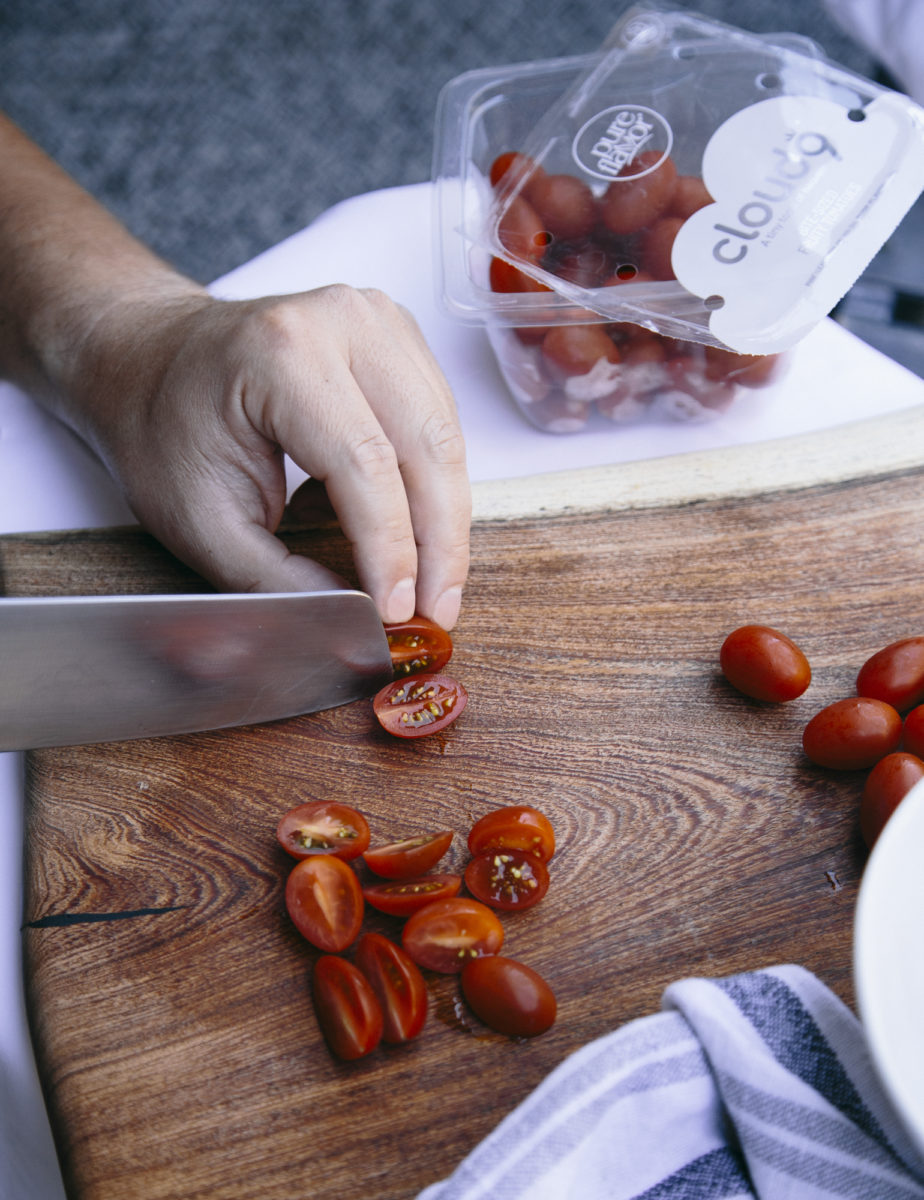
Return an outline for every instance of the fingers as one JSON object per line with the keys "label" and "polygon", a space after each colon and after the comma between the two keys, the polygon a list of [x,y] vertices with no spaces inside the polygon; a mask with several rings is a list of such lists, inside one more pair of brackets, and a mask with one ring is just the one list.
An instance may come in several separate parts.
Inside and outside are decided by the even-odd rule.
{"label": "fingers", "polygon": [[333,288],[292,298],[269,313],[277,362],[283,340],[289,387],[263,396],[260,417],[294,460],[313,477],[323,480],[342,527],[353,546],[358,575],[386,622],[405,620],[417,611],[450,628],[455,624],[468,567],[471,505],[463,442],[451,392],[413,321],[380,293]]}

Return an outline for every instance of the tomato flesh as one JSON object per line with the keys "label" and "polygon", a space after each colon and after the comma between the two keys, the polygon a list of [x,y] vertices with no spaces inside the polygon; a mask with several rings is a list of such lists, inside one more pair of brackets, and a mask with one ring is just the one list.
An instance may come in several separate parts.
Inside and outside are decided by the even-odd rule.
{"label": "tomato flesh", "polygon": [[406,917],[434,900],[447,898],[457,895],[461,888],[462,876],[450,873],[442,873],[367,885],[363,890],[364,900],[374,908],[389,915]]}
{"label": "tomato flesh", "polygon": [[786,635],[770,627],[761,625],[744,625],[727,636],[720,650],[720,668],[727,681],[737,690],[750,697],[761,701],[778,703],[791,701],[804,693],[811,681],[810,665],[802,650]]}
{"label": "tomato flesh", "polygon": [[452,656],[453,646],[450,634],[435,622],[416,614],[410,621],[386,625],[385,630],[391,655],[393,671],[396,679],[428,672],[439,672]]}
{"label": "tomato flesh", "polygon": [[405,950],[419,966],[438,972],[451,974],[460,972],[467,962],[480,956],[496,954],[501,948],[504,938],[503,928],[496,914],[484,904],[468,898],[455,897],[430,903],[413,914],[406,923],[402,932],[402,943]]}
{"label": "tomato flesh", "polygon": [[912,753],[895,752],[886,756],[874,765],[867,778],[860,802],[860,830],[867,847],[872,849],[886,823],[910,789],[924,777],[924,761]]}
{"label": "tomato flesh", "polygon": [[384,1023],[382,1011],[371,984],[358,968],[345,959],[335,955],[323,955],[316,961],[312,981],[312,995],[315,1012],[323,1034],[332,1052],[343,1060],[352,1061],[365,1056],[375,1049],[382,1037]]}
{"label": "tomato flesh", "polygon": [[898,748],[902,733],[902,720],[895,708],[880,700],[863,697],[850,697],[834,702],[815,714],[803,731],[803,747],[808,758],[817,765],[839,770],[855,770],[868,768]]}
{"label": "tomato flesh", "polygon": [[364,904],[361,887],[355,872],[343,859],[328,855],[319,855],[303,859],[290,871],[285,890],[285,903],[291,919],[302,935],[316,947],[329,953],[338,953],[350,945],[358,935],[362,921]]}
{"label": "tomato flesh", "polygon": [[522,851],[510,850],[495,850],[473,857],[465,869],[465,882],[468,889],[476,899],[494,908],[510,911],[519,911],[532,907],[544,898],[549,886],[549,874],[545,863],[540,859]]}
{"label": "tomato flesh", "polygon": [[467,963],[461,974],[460,983],[467,1003],[482,1021],[497,1032],[514,1037],[534,1037],[546,1032],[554,1023],[557,1013],[557,1000],[547,982],[533,969],[515,960],[499,956],[477,958]]}
{"label": "tomato flesh", "polygon": [[314,855],[327,854],[347,860],[357,857],[364,852],[370,842],[370,830],[365,818],[354,808],[337,802],[317,801],[304,804],[290,810],[282,817],[277,827],[276,836],[281,846],[294,858],[301,859]]}
{"label": "tomato flesh", "polygon": [[437,673],[412,676],[404,680],[397,680],[385,686],[373,699],[373,710],[381,726],[392,735],[403,738],[411,738],[429,735],[442,730],[458,718],[467,703],[467,694],[460,683],[446,675]]}
{"label": "tomato flesh", "polygon": [[924,703],[924,637],[912,637],[892,643],[870,657],[862,666],[857,677],[857,691],[860,696],[872,697],[889,703],[901,713]]}
{"label": "tomato flesh", "polygon": [[367,865],[373,872],[381,877],[393,880],[410,879],[428,872],[447,852],[455,835],[447,830],[432,835],[428,834],[373,848],[365,852],[364,858]]}
{"label": "tomato flesh", "polygon": [[531,806],[513,805],[493,810],[477,820],[468,834],[468,849],[473,856],[493,851],[518,851],[529,854],[547,864],[555,852],[555,837],[552,825],[546,816]]}
{"label": "tomato flesh", "polygon": [[383,1020],[383,1040],[390,1044],[403,1043],[417,1036],[425,1024],[427,1013],[427,994],[425,982],[417,966],[403,949],[380,934],[371,932],[363,935],[357,946],[355,963],[369,982],[382,1010]]}

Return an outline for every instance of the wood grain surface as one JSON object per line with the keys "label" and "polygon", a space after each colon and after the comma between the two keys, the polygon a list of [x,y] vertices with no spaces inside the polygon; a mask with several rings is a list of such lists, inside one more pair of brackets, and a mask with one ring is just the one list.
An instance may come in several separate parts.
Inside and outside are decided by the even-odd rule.
{"label": "wood grain surface", "polygon": [[[467,712],[445,735],[406,744],[379,732],[367,702],[265,726],[143,741],[38,751],[28,755],[25,955],[30,1018],[70,1197],[86,1200],[404,1199],[445,1174],[568,1053],[630,1019],[656,1011],[668,983],[692,975],[719,976],[785,962],[801,963],[852,1004],[852,915],[865,858],[856,823],[863,776],[814,769],[800,753],[801,728],[819,706],[853,691],[856,669],[874,649],[924,629],[924,471],[902,470],[748,496],[475,522],[473,569],[451,669],[471,694]],[[463,866],[465,833],[474,818],[503,803],[534,803],[551,817],[559,839],[549,894],[534,910],[505,918],[506,952],[544,973],[559,997],[558,1023],[544,1037],[521,1043],[492,1035],[464,1010],[454,978],[432,976],[430,1021],[417,1042],[347,1066],[332,1059],[320,1036],[307,994],[314,951],[292,930],[282,902],[289,861],[274,843],[274,824],[285,809],[314,796],[348,801],[367,813],[376,842],[447,827],[458,831],[449,862]],[[201,585],[137,530],[9,537],[0,541],[3,583],[8,595],[193,590]],[[810,691],[789,706],[764,706],[734,693],[717,674],[717,651],[727,631],[751,620],[782,627],[803,646],[815,670]],[[288,530],[291,544],[344,570],[345,550],[333,530]],[[366,925],[396,935],[398,922],[374,915]]]}

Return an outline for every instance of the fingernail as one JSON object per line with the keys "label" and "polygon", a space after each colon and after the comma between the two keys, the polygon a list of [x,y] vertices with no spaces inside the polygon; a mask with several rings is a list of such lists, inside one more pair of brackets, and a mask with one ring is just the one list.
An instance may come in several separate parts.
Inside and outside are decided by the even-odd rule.
{"label": "fingernail", "polygon": [[461,604],[461,597],[462,591],[461,587],[453,587],[444,592],[435,603],[433,611],[433,620],[444,629],[448,630],[453,627],[459,615]]}
{"label": "fingernail", "polygon": [[415,581],[409,577],[400,581],[395,587],[386,601],[383,618],[386,623],[394,623],[409,620],[415,613]]}

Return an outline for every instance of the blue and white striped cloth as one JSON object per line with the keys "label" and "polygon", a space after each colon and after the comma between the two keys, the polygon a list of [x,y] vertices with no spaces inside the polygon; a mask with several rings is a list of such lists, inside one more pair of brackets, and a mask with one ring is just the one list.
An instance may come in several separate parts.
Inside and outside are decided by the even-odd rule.
{"label": "blue and white striped cloth", "polygon": [[691,979],[672,984],[663,995],[663,1012],[632,1022],[572,1054],[444,1181],[426,1189],[417,1200],[828,1200],[834,1196],[866,1200],[924,1200],[924,1161],[901,1128],[877,1077],[858,1019],[815,976],[797,966],[783,966],[717,980]]}

